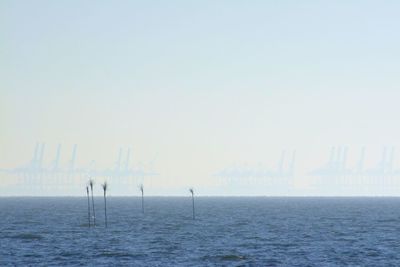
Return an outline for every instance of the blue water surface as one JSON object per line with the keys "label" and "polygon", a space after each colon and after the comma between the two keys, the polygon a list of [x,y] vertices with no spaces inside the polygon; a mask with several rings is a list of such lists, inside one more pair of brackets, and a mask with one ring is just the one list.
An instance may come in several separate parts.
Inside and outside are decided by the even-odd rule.
{"label": "blue water surface", "polygon": [[141,214],[141,199],[134,197],[108,197],[108,227],[105,229],[103,198],[95,197],[97,227],[88,228],[87,198],[62,197],[24,198],[0,198],[0,266],[47,266],[76,265],[109,266],[117,265],[132,266],[400,266],[400,198],[280,198],[258,197],[197,197],[195,201],[196,219],[192,220],[192,203],[190,198],[180,197],[145,197],[145,214]]}

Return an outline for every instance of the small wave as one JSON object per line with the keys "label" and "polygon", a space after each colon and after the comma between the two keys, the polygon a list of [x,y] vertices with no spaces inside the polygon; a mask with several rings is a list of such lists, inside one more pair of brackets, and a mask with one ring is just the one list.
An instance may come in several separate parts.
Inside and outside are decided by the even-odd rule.
{"label": "small wave", "polygon": [[223,255],[219,256],[220,259],[224,261],[238,261],[245,260],[246,258],[245,256],[232,254],[225,254],[227,255]]}
{"label": "small wave", "polygon": [[41,235],[32,233],[20,233],[22,234],[18,234],[10,237],[16,239],[31,240],[40,240],[44,238]]}
{"label": "small wave", "polygon": [[126,258],[139,258],[144,255],[138,254],[132,254],[128,252],[103,252],[98,255],[102,257],[121,258],[119,257]]}
{"label": "small wave", "polygon": [[73,252],[67,251],[60,253],[60,255],[58,256],[65,257],[71,257],[83,255],[82,253]]}
{"label": "small wave", "polygon": [[397,223],[398,221],[399,220],[394,218],[391,218],[387,219],[380,219],[375,222],[379,223]]}

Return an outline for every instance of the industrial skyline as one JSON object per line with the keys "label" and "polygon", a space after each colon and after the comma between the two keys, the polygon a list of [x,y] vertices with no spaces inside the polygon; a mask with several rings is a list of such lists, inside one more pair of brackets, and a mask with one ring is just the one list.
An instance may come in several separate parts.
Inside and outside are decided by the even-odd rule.
{"label": "industrial skyline", "polygon": [[68,192],[72,192],[87,182],[88,178],[97,179],[105,179],[120,187],[129,186],[133,186],[143,182],[146,177],[155,176],[157,173],[142,166],[136,166],[131,163],[131,150],[129,147],[124,149],[120,147],[114,166],[107,168],[96,168],[94,160],[78,166],[77,161],[78,146],[75,143],[72,147],[70,157],[63,165],[61,161],[61,155],[62,148],[61,143],[57,145],[54,159],[47,164],[44,161],[46,143],[41,143],[37,142],[31,160],[26,163],[14,168],[5,169],[0,168],[3,180],[6,179],[11,180],[11,186],[19,187],[25,186],[44,191],[48,190],[57,189],[67,190]]}
{"label": "industrial skyline", "polygon": [[[302,194],[302,190],[295,187],[303,179],[311,178],[311,182],[305,192],[311,193],[334,195],[358,194],[397,195],[400,187],[400,169],[395,166],[395,146],[382,146],[381,158],[374,164],[367,165],[365,162],[368,155],[366,146],[362,146],[358,155],[358,159],[349,165],[348,158],[350,151],[349,146],[333,146],[328,154],[326,163],[309,171],[296,171],[297,150],[283,150],[276,162],[268,165],[269,162],[254,164],[249,163],[243,164],[234,163],[209,175],[214,177],[214,182],[211,186],[203,187],[205,195],[216,190],[224,191],[228,194],[239,194],[244,191],[268,195]],[[13,194],[19,194],[18,188],[28,187],[40,190],[47,194],[49,190],[55,192],[68,190],[71,194],[87,182],[88,178],[108,180],[115,189],[133,188],[139,184],[149,182],[145,179],[163,174],[155,171],[154,166],[150,168],[133,165],[131,155],[131,147],[120,147],[112,166],[104,168],[96,167],[95,160],[83,164],[78,162],[78,147],[76,143],[68,150],[69,154],[62,162],[62,144],[57,145],[52,160],[44,161],[46,143],[37,142],[31,159],[26,163],[14,168],[0,168],[0,173],[3,180],[8,180],[8,190],[14,187]],[[21,190],[20,194],[25,194],[30,190]],[[328,187],[330,191],[323,191]]]}

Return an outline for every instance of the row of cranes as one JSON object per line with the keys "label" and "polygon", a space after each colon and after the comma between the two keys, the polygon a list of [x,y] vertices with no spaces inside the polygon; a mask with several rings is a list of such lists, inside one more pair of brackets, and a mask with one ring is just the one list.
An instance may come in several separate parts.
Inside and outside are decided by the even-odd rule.
{"label": "row of cranes", "polygon": [[[134,180],[142,182],[144,177],[158,175],[149,168],[140,167],[136,165],[131,168],[131,148],[120,148],[112,168],[97,169],[93,161],[85,167],[77,167],[77,144],[73,145],[70,156],[65,165],[61,165],[61,143],[56,146],[54,159],[46,167],[44,163],[46,143],[37,143],[34,150],[32,159],[27,164],[11,169],[0,169],[0,173],[10,174],[25,178],[26,182],[34,184],[41,180],[47,181],[51,180],[54,184],[65,183],[75,183],[88,177],[106,177],[119,183],[126,184]],[[327,162],[321,167],[311,171],[301,173],[297,172],[296,178],[301,179],[306,176],[315,177],[316,186],[325,186],[331,184],[342,185],[355,183],[362,184],[391,184],[400,183],[397,179],[400,174],[400,170],[394,169],[395,147],[384,147],[380,158],[374,168],[366,168],[366,148],[362,147],[358,158],[351,169],[347,164],[349,151],[348,146],[338,146],[331,149]],[[274,167],[267,168],[260,164],[256,166],[242,165],[234,165],[225,168],[213,174],[222,185],[273,185],[286,186],[292,184],[295,177],[296,151],[294,150],[288,152],[284,150]]]}
{"label": "row of cranes", "polygon": [[147,171],[142,167],[130,167],[131,153],[130,148],[125,149],[120,148],[117,159],[114,165],[114,167],[105,169],[96,169],[93,161],[85,167],[76,167],[77,157],[77,146],[75,143],[72,147],[72,151],[70,159],[67,162],[66,166],[62,167],[61,164],[61,144],[57,144],[54,160],[46,167],[44,163],[45,147],[46,147],[45,143],[37,143],[34,150],[32,159],[28,163],[16,168],[8,169],[0,169],[0,172],[25,177],[41,177],[50,176],[68,178],[72,178],[73,176],[110,177],[120,178],[121,177],[142,177],[150,175],[155,175],[157,174],[151,171]]}
{"label": "row of cranes", "polygon": [[230,184],[239,182],[244,183],[262,183],[266,182],[271,183],[285,183],[289,181],[294,176],[295,168],[296,155],[296,151],[294,149],[288,157],[286,151],[284,150],[281,155],[277,163],[275,168],[267,168],[260,165],[255,167],[249,166],[238,166],[236,165],[225,168],[214,175],[224,180],[224,182]]}
{"label": "row of cranes", "polygon": [[[54,160],[50,164],[47,168],[43,165],[44,159],[45,143],[37,143],[35,147],[32,160],[27,164],[13,169],[3,170],[3,172],[16,173],[71,173],[90,173],[91,175],[126,176],[140,174],[139,169],[130,168],[130,162],[131,152],[130,148],[120,148],[117,159],[113,168],[98,170],[94,167],[93,161],[86,168],[76,168],[77,148],[77,144],[73,145],[71,156],[65,168],[60,167],[61,151],[61,143],[57,146]],[[382,157],[375,168],[365,169],[366,148],[362,146],[359,158],[355,168],[351,169],[347,166],[348,146],[339,146],[337,147],[332,147],[328,161],[325,165],[308,173],[313,176],[364,175],[368,176],[387,175],[395,175],[400,173],[399,170],[394,170],[393,167],[395,148],[393,147],[388,148],[384,147],[382,153]],[[248,177],[257,178],[274,178],[272,177],[282,178],[293,177],[294,173],[296,154],[295,150],[291,152],[291,156],[286,157],[286,151],[284,150],[275,168],[271,168],[242,166],[230,166],[216,173],[217,177],[244,178]]]}
{"label": "row of cranes", "polygon": [[[298,179],[307,179],[312,186],[319,187],[326,187],[327,185],[346,186],[350,185],[373,186],[387,186],[400,184],[400,170],[394,168],[395,152],[395,147],[383,147],[381,157],[375,166],[369,168],[365,165],[367,152],[366,147],[362,147],[358,158],[352,168],[348,164],[349,147],[345,146],[332,147],[328,157],[328,161],[323,166],[310,171],[297,172]],[[295,174],[295,169],[296,151],[291,151],[291,156],[287,157],[286,151],[283,151],[281,156],[277,163],[275,168],[267,168],[260,166],[236,165],[225,168],[215,174],[219,178],[223,185],[236,186],[255,185],[266,185],[270,186],[279,185],[291,186],[294,182]]]}
{"label": "row of cranes", "polygon": [[[43,162],[45,147],[45,143],[37,143],[35,147],[33,157],[29,164],[26,166],[14,169],[15,170],[24,171],[22,170],[29,171],[41,171],[45,170],[45,169]],[[50,170],[54,172],[61,171],[59,167],[60,160],[61,154],[61,144],[58,144],[56,151],[55,159],[52,162],[49,169],[46,169],[46,170]],[[72,155],[70,160],[69,160],[67,165],[68,165],[66,169],[69,171],[74,171],[75,167],[77,149],[77,145],[75,144],[72,149]]]}
{"label": "row of cranes", "polygon": [[360,152],[359,159],[356,164],[355,168],[349,168],[347,165],[348,147],[339,146],[337,147],[332,147],[328,161],[325,165],[310,172],[310,175],[317,176],[373,176],[388,176],[399,175],[400,171],[394,169],[395,147],[383,147],[381,159],[380,159],[375,167],[367,169],[365,167],[366,152],[366,148],[362,147]]}

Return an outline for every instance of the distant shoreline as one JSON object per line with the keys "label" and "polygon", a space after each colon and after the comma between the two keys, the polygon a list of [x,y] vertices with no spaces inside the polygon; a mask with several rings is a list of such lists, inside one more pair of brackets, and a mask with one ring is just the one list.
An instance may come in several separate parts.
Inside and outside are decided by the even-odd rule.
{"label": "distant shoreline", "polygon": [[[233,196],[235,195],[229,196],[230,195],[224,196],[219,196],[206,195],[202,196],[196,196],[196,198],[269,198],[273,199],[282,198],[344,198],[400,198],[400,196],[299,196],[261,196],[263,195],[257,196],[253,196],[249,195],[249,196],[244,195],[240,196]],[[51,196],[43,196],[21,195],[15,195],[13,196],[0,196],[0,200],[2,198],[87,198],[84,196],[69,196],[67,195],[63,196],[59,195]],[[145,198],[188,198],[191,196],[183,195],[174,195],[170,196],[162,195],[150,195]],[[141,198],[141,196],[135,196],[120,195],[116,196],[109,196],[109,198]],[[103,197],[99,195],[94,197]]]}

